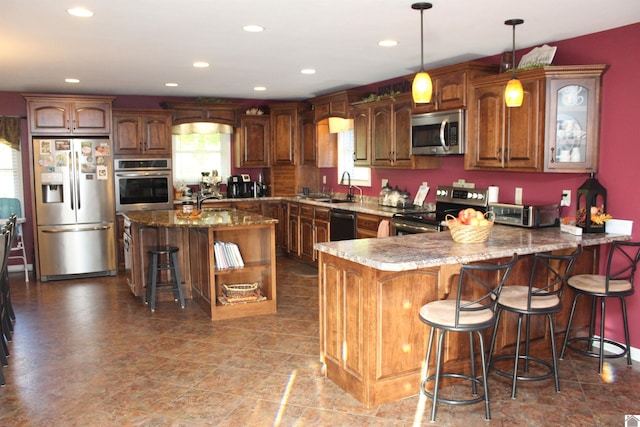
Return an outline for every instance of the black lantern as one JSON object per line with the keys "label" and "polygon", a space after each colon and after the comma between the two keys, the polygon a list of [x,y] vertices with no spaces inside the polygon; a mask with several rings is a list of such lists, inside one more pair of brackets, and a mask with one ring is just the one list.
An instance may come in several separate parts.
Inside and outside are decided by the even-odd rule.
{"label": "black lantern", "polygon": [[585,181],[577,191],[577,202],[576,225],[583,228],[585,233],[603,233],[605,230],[605,220],[607,192],[591,172],[590,178]]}

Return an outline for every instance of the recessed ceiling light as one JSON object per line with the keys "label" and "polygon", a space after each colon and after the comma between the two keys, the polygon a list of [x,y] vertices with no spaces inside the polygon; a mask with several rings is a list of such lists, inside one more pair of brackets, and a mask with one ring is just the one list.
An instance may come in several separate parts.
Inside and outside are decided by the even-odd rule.
{"label": "recessed ceiling light", "polygon": [[264,31],[264,27],[256,25],[246,25],[242,27],[243,30],[247,32],[260,32]]}
{"label": "recessed ceiling light", "polygon": [[315,69],[307,68],[306,69],[302,69],[301,72],[303,74],[315,74],[316,72],[316,70]]}
{"label": "recessed ceiling light", "polygon": [[202,61],[198,61],[193,63],[193,66],[197,68],[205,68],[209,67],[209,63]]}
{"label": "recessed ceiling light", "polygon": [[68,83],[76,84],[80,82],[80,80],[75,78],[67,78],[66,77],[65,82]]}
{"label": "recessed ceiling light", "polygon": [[78,17],[91,17],[95,14],[93,12],[89,10],[84,8],[79,7],[77,8],[73,8],[67,9],[67,13],[68,13],[73,16]]}
{"label": "recessed ceiling light", "polygon": [[266,87],[262,86],[255,86],[254,89],[254,91],[266,91]]}
{"label": "recessed ceiling light", "polygon": [[164,86],[169,87],[176,87],[179,85],[176,83],[169,82],[164,84],[166,85]]}
{"label": "recessed ceiling light", "polygon": [[378,45],[382,47],[393,47],[398,45],[398,42],[394,40],[383,40],[379,42],[378,41]]}

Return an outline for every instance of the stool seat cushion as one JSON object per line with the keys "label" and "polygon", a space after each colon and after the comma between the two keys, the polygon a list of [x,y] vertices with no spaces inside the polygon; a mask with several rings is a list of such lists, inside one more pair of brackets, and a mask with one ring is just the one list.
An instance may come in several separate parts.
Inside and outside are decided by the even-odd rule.
{"label": "stool seat cushion", "polygon": [[179,248],[175,246],[160,246],[156,247],[153,247],[148,249],[148,253],[153,254],[153,253],[162,254],[178,252]]}
{"label": "stool seat cushion", "polygon": [[[528,310],[528,304],[529,286],[505,286],[502,289],[497,303],[504,307],[520,310]],[[557,295],[544,295],[544,292],[531,297],[531,309],[542,309],[554,307],[560,303],[560,300]],[[538,292],[539,288],[532,287],[532,292]]]}
{"label": "stool seat cushion", "polygon": [[[421,307],[419,314],[424,321],[430,324],[451,327],[455,327],[456,313],[456,300],[441,300],[428,303]],[[469,326],[478,324],[482,324],[492,320],[494,314],[490,308],[476,311],[460,311],[459,325]],[[472,304],[466,308],[482,308],[482,304]],[[470,302],[460,300],[460,306]]]}
{"label": "stool seat cushion", "polygon": [[[606,293],[606,277],[603,275],[582,274],[571,277],[568,281],[569,286],[587,293],[600,294]],[[609,280],[609,293],[624,293],[632,291],[633,288],[631,283],[627,280]]]}

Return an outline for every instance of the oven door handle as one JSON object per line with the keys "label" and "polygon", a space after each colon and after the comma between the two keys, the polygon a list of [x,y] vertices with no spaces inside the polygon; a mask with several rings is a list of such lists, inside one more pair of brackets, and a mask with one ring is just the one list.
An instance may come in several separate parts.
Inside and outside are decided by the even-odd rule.
{"label": "oven door handle", "polygon": [[164,171],[162,172],[145,172],[123,173],[118,173],[118,172],[114,175],[117,177],[140,177],[161,176],[170,176],[170,171]]}
{"label": "oven door handle", "polygon": [[403,231],[408,231],[417,233],[434,232],[438,230],[431,227],[420,226],[409,224],[405,222],[399,221],[393,221],[392,226],[397,230]]}
{"label": "oven door handle", "polygon": [[448,151],[449,149],[447,142],[445,138],[445,133],[446,127],[448,123],[448,119],[444,118],[442,122],[440,128],[440,139],[441,145],[445,151]]}

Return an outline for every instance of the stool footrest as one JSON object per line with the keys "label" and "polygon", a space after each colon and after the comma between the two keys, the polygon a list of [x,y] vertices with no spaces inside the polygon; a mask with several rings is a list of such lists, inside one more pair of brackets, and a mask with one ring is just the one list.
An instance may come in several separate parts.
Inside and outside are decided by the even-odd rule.
{"label": "stool footrest", "polygon": [[[449,399],[445,397],[438,396],[436,401],[440,403],[445,403],[453,405],[467,405],[479,403],[485,401],[484,393],[483,393],[472,399]],[[441,373],[439,377],[456,378],[466,380],[477,384],[482,390],[484,386],[481,379],[472,377],[468,375],[453,373]],[[421,386],[422,393],[433,400],[434,393],[427,391],[426,386],[427,383],[435,380],[436,375],[431,375],[422,381]],[[441,390],[437,393],[440,394]]]}
{"label": "stool footrest", "polygon": [[[576,337],[568,340],[566,346],[568,348],[577,353],[588,357],[599,358],[599,350],[584,350],[576,347],[571,343],[580,342],[587,342],[591,341],[590,346],[593,347],[593,343],[598,343],[601,341],[599,339],[587,337]],[[618,358],[625,357],[629,350],[626,346],[622,344],[605,338],[603,344],[608,344],[617,347],[622,351],[619,353],[615,353],[603,354],[603,358],[608,359]]]}
{"label": "stool footrest", "polygon": [[[548,371],[546,374],[525,376],[518,375],[516,378],[520,381],[539,381],[555,377],[554,376],[554,371],[552,363],[537,357],[523,355],[519,355],[519,360],[523,360],[525,363],[534,362],[545,367]],[[498,374],[506,378],[513,379],[513,368],[508,372],[496,367],[495,363],[501,360],[509,360],[514,361],[514,355],[502,355],[492,359],[489,369],[493,369]]]}

